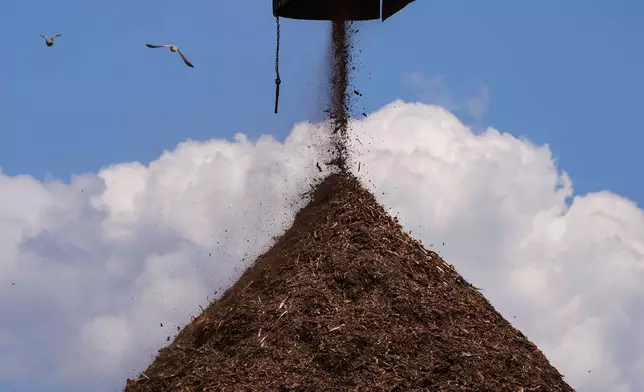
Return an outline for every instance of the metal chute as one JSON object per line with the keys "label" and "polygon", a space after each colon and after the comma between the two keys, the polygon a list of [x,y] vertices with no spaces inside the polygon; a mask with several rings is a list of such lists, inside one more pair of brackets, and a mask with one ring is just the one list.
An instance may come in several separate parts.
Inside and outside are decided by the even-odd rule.
{"label": "metal chute", "polygon": [[382,9],[382,20],[383,22],[388,18],[392,16],[401,10],[409,4],[416,0],[383,0]]}
{"label": "metal chute", "polygon": [[381,18],[383,22],[416,0],[273,0],[273,11],[277,24],[277,42],[275,66],[276,75],[275,84],[275,101],[274,112],[277,113],[281,80],[279,72],[279,41],[280,35],[279,18],[285,18],[305,20],[352,21],[358,21],[373,20]]}
{"label": "metal chute", "polygon": [[344,20],[351,21],[374,20],[382,17],[383,21],[392,16],[414,0],[382,0],[382,14],[380,4],[381,0],[273,0],[273,16],[293,19],[314,20]]}

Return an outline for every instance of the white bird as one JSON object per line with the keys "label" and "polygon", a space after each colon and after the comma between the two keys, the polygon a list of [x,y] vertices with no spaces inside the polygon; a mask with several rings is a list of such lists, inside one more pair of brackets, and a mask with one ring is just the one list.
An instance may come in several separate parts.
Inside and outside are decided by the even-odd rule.
{"label": "white bird", "polygon": [[50,47],[54,44],[54,41],[56,38],[61,36],[60,34],[56,34],[49,38],[41,34],[40,36],[45,39],[46,43],[47,46]]}
{"label": "white bird", "polygon": [[189,61],[176,45],[168,45],[170,44],[162,45],[158,45],[146,44],[147,47],[152,48],[163,48],[161,47],[169,48],[170,52],[177,52],[181,57],[185,64],[189,67],[194,68],[193,64]]}

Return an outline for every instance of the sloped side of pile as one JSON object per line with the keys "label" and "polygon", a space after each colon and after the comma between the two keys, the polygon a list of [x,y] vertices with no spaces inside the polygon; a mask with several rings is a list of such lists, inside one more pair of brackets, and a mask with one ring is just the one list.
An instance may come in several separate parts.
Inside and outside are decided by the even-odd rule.
{"label": "sloped side of pile", "polygon": [[310,204],[299,212],[292,227],[242,277],[221,299],[212,303],[207,310],[181,331],[173,343],[161,350],[154,362],[138,379],[127,381],[126,392],[201,391],[478,391],[483,392],[572,391],[538,348],[497,313],[487,300],[434,252],[428,251],[404,232],[353,176],[335,174],[319,185]]}

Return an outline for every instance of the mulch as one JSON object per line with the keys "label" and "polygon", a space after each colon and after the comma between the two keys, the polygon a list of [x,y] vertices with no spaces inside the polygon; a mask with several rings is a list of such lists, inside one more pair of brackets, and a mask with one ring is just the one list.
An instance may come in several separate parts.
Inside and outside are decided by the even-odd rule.
{"label": "mulch", "polygon": [[181,331],[175,339],[136,380],[127,380],[126,392],[251,391],[265,392],[346,391],[419,391],[542,392],[573,391],[538,348],[508,323],[476,289],[462,278],[453,267],[409,236],[360,183],[349,174],[333,174],[317,186],[308,205],[298,213],[293,225],[224,295]]}

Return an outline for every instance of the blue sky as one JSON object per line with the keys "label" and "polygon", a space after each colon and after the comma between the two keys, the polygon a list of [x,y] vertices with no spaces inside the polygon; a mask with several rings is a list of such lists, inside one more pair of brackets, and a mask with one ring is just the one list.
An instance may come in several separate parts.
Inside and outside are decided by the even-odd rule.
{"label": "blue sky", "polygon": [[[232,138],[238,131],[254,137],[264,133],[283,139],[290,131],[294,122],[321,119],[328,23],[282,20],[281,76],[283,81],[279,115],[273,114],[275,30],[270,1],[138,1],[0,1],[0,34],[4,39],[0,75],[0,168],[8,175],[29,174],[41,179],[52,176],[66,180],[73,174],[97,170],[114,163],[129,161],[148,162],[186,139]],[[445,87],[454,95],[466,97],[482,85],[489,87],[490,103],[479,125],[488,125],[550,146],[561,168],[571,174],[577,193],[608,189],[644,205],[644,182],[637,180],[644,163],[644,113],[642,100],[644,60],[644,3],[636,1],[587,2],[582,0],[526,2],[503,0],[488,2],[419,0],[385,23],[371,22],[360,25],[357,46],[361,49],[356,84],[363,94],[358,110],[373,111],[395,99],[416,100],[427,95],[422,86],[414,86],[408,81],[415,72],[430,78],[441,76]],[[144,43],[177,43],[196,67],[186,68],[177,56],[166,51],[145,48]],[[52,48],[47,48],[39,35],[63,34]],[[18,390],[0,382],[0,391]],[[476,122],[462,113],[465,122]]]}
{"label": "blue sky", "polygon": [[[327,23],[282,20],[282,90],[279,116],[272,113],[275,34],[270,2],[223,2],[220,8],[211,2],[127,1],[94,2],[67,0],[59,2],[3,2],[0,6],[0,32],[4,38],[4,59],[0,64],[0,105],[3,119],[0,149],[0,165],[5,173],[68,178],[70,174],[96,170],[111,163],[136,160],[147,162],[187,138],[231,137],[238,131],[254,136],[265,132],[283,138],[295,121],[320,118]],[[607,188],[643,203],[644,191],[640,182],[630,180],[644,164],[644,112],[641,108],[641,92],[644,88],[644,28],[639,22],[644,6],[636,1],[593,2],[549,0],[531,4],[500,0],[492,7],[476,1],[418,1],[386,23],[372,22],[363,25],[359,34],[361,68],[355,79],[364,95],[360,104],[370,111],[396,98],[417,99],[420,93],[406,82],[412,72],[421,72],[428,77],[442,75],[445,86],[455,94],[465,94],[480,83],[490,88],[490,105],[481,123],[542,143],[549,143],[561,167],[570,173],[579,192]],[[173,42],[180,45],[197,68],[189,69],[170,53],[145,48],[146,42]],[[46,48],[38,35],[64,34],[54,47]]]}
{"label": "blue sky", "polygon": [[[148,162],[186,139],[232,138],[237,131],[255,137],[263,133],[285,138],[294,122],[321,119],[328,23],[282,20],[281,76],[283,81],[279,115],[273,114],[275,25],[270,2],[243,2],[98,1],[65,0],[54,2],[38,1],[0,1],[0,33],[3,37],[3,59],[0,63],[0,168],[8,175],[28,174],[40,179],[52,176],[66,180],[73,174],[97,170],[114,163],[133,161]],[[644,27],[641,23],[644,5],[637,1],[589,2],[579,0],[530,2],[496,1],[493,8],[483,2],[419,0],[385,23],[372,22],[361,25],[357,44],[361,50],[356,85],[363,94],[358,110],[373,111],[397,98],[412,100],[434,95],[409,82],[412,75],[419,72],[429,79],[440,76],[446,89],[456,96],[467,97],[481,85],[489,87],[490,103],[480,122],[461,114],[464,121],[491,126],[551,147],[560,167],[570,174],[578,193],[607,189],[644,204],[644,182],[638,181],[639,167],[644,167],[644,112],[640,93],[644,90]],[[145,43],[177,43],[196,67],[188,69],[174,53],[146,48]],[[39,35],[63,34],[52,48],[47,48]],[[0,383],[0,391],[16,389]]]}

